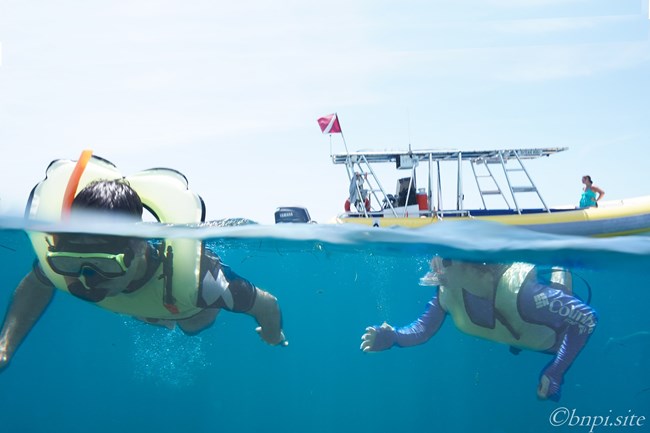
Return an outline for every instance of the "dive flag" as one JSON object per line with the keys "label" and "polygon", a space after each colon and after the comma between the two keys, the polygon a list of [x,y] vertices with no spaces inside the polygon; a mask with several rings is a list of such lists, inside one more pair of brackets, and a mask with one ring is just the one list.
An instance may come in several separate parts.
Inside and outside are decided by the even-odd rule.
{"label": "dive flag", "polygon": [[319,118],[318,123],[321,129],[323,134],[341,133],[340,125],[336,113]]}

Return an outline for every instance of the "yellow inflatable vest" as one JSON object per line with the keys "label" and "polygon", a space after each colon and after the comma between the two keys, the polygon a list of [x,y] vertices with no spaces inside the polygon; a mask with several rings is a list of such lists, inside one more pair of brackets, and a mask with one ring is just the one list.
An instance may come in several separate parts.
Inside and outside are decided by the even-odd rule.
{"label": "yellow inflatable vest", "polygon": [[[96,304],[111,311],[141,317],[163,319],[180,319],[192,316],[201,310],[196,305],[198,293],[202,244],[201,240],[185,239],[164,239],[164,251],[171,247],[173,252],[171,287],[174,300],[173,308],[166,307],[163,301],[165,282],[162,262],[148,283],[131,293],[123,293],[105,298]],[[138,193],[144,206],[160,223],[189,224],[205,221],[205,209],[202,198],[188,189],[187,179],[178,171],[162,168],[148,169],[125,178],[113,164],[93,155],[88,162],[80,178],[75,194],[93,181],[123,179]],[[34,187],[27,205],[26,218],[42,221],[60,221],[66,187],[76,165],[74,160],[55,160],[48,166],[46,173],[46,178]],[[68,291],[65,279],[51,269],[46,260],[47,249],[52,242],[52,235],[39,232],[28,232],[29,236],[43,272],[58,289]]]}
{"label": "yellow inflatable vest", "polygon": [[[440,286],[439,297],[442,306],[452,317],[456,326],[465,333],[517,347],[540,351],[549,350],[555,342],[555,332],[547,326],[527,322],[522,319],[517,308],[517,297],[522,286],[527,278],[536,278],[536,270],[532,264],[517,262],[508,267],[500,278],[495,287],[478,288],[478,292],[492,292],[494,296],[494,312],[496,319],[493,328],[478,325],[472,321],[469,315],[463,298],[462,287],[448,286]],[[571,290],[570,276],[567,272],[557,268],[551,281],[566,285],[567,290]]]}

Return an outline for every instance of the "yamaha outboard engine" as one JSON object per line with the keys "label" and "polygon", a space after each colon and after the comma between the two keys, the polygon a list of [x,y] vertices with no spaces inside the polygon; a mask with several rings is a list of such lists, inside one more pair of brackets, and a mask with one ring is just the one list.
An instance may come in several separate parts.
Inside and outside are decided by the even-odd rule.
{"label": "yamaha outboard engine", "polygon": [[312,222],[308,211],[306,208],[298,207],[279,207],[275,212],[275,223],[308,223]]}

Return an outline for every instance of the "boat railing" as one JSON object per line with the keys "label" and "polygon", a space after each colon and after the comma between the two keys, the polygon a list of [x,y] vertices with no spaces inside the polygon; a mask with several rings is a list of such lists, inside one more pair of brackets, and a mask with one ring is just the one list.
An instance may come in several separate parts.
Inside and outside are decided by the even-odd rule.
{"label": "boat railing", "polygon": [[[387,208],[382,210],[358,211],[348,211],[338,215],[342,217],[358,218],[362,217],[383,218],[429,218],[434,217],[438,218],[439,214],[434,210],[412,210],[404,211],[403,208]],[[459,211],[453,215],[458,216],[463,214],[463,212],[469,213],[469,211]],[[449,214],[451,212],[445,212],[445,214]]]}
{"label": "boat railing", "polygon": [[[553,212],[547,205],[524,164],[524,160],[541,158],[567,149],[565,148],[540,148],[536,149],[514,149],[483,151],[442,150],[438,151],[379,152],[369,151],[332,155],[335,164],[345,163],[350,181],[350,199],[353,209],[345,208],[349,215],[353,215],[356,211],[366,217],[371,217],[378,213],[397,218],[416,214],[409,210],[409,215],[404,215],[401,210],[404,201],[395,202],[391,199],[396,196],[402,197],[399,191],[403,191],[409,204],[413,195],[420,199],[419,189],[415,190],[416,169],[420,162],[428,162],[428,188],[422,188],[427,199],[426,210],[417,215],[431,215],[435,213],[442,217],[447,216],[473,216],[470,212],[465,210],[465,199],[462,164],[469,163],[475,180],[482,207],[479,213],[503,210],[488,206],[488,196],[500,197],[506,205],[505,212],[526,213],[529,206],[523,206],[519,199],[524,195],[531,194],[535,195],[544,212]],[[436,208],[443,209],[440,161],[455,161],[457,165],[457,179],[455,211],[436,212]],[[408,188],[399,188],[395,196],[388,192],[372,165],[380,163],[395,163],[397,170],[410,171]],[[497,165],[500,169],[492,170]]]}

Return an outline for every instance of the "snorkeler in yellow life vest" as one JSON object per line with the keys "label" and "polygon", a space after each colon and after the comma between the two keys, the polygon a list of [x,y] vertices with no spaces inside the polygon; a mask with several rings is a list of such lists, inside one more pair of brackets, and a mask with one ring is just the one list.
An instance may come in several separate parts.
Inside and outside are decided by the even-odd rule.
{"label": "snorkeler in yellow life vest", "polygon": [[[130,250],[128,238],[111,237],[107,240],[97,236],[84,235],[76,236],[58,236],[31,231],[30,237],[40,265],[36,269],[58,288],[112,311],[139,317],[163,319],[183,319],[199,313],[202,309],[196,303],[202,252],[202,241],[189,239],[165,239],[155,251],[146,251],[152,265],[147,279],[140,282],[140,287],[110,296],[102,295],[102,290],[85,287],[82,282],[88,278],[88,274],[74,279],[75,273],[57,272],[56,264],[65,261],[61,254],[67,254],[69,262],[76,262],[70,252],[96,253],[105,250],[118,253]],[[123,177],[114,165],[98,157],[91,157],[84,169],[76,189],[80,191],[97,180],[119,180],[132,189],[140,199],[143,206],[151,211],[160,223],[196,224],[204,221],[205,207],[200,197],[188,189],[187,181],[183,175],[171,169],[158,169],[146,170],[131,176]],[[26,213],[28,218],[41,221],[57,221],[61,219],[65,188],[76,166],[74,161],[56,160],[48,167],[46,178],[35,187],[31,194]],[[172,288],[174,303],[162,303],[165,281]],[[167,267],[174,270],[168,282],[163,272]],[[168,251],[174,256],[171,260],[167,257]],[[93,272],[96,277],[101,272]]]}
{"label": "snorkeler in yellow life vest", "polygon": [[444,260],[437,257],[432,260],[433,273],[429,274],[429,284],[438,286],[437,294],[428,303],[425,312],[411,324],[401,328],[395,328],[386,323],[368,328],[362,337],[361,351],[372,352],[385,350],[394,346],[405,347],[421,344],[429,340],[439,329],[448,313],[452,316],[454,323],[460,330],[469,334],[509,345],[514,353],[526,349],[555,354],[554,359],[542,370],[537,390],[538,398],[559,400],[564,375],[588,340],[597,323],[596,312],[588,305],[572,295],[570,274],[566,271],[556,268],[549,271],[551,277],[545,282],[537,273],[537,268],[529,263],[491,264]]}
{"label": "snorkeler in yellow life vest", "polygon": [[[264,341],[273,345],[286,345],[277,299],[236,274],[198,239],[167,239],[152,241],[131,237],[94,234],[29,232],[37,258],[33,271],[26,276],[17,288],[0,333],[0,368],[6,365],[21,342],[46,308],[56,288],[106,309],[172,328],[177,325],[188,334],[197,333],[211,325],[221,309],[250,315],[258,322],[257,331]],[[202,199],[188,189],[186,177],[171,169],[151,169],[124,178],[111,162],[93,156],[78,161],[57,160],[49,165],[45,179],[34,188],[27,205],[26,217],[33,220],[57,222],[68,217],[110,218],[109,223],[117,218],[132,222],[140,222],[145,207],[159,222],[177,224],[198,224],[204,220],[205,211]]]}

